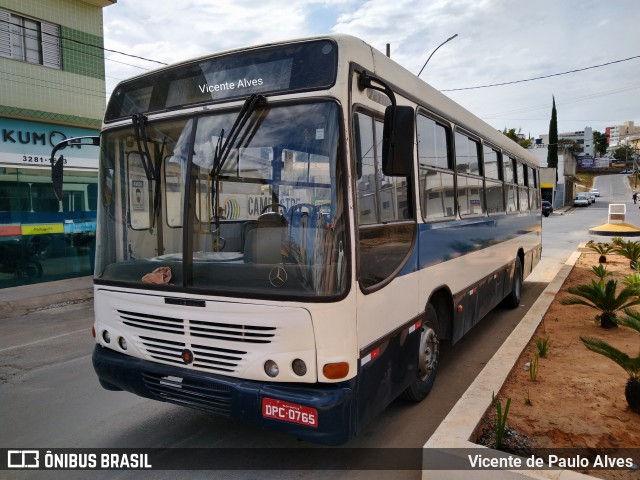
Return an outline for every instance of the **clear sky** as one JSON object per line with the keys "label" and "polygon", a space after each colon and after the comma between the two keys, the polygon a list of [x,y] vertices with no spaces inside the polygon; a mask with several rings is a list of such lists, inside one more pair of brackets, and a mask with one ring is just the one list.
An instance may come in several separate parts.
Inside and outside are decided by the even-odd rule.
{"label": "clear sky", "polygon": [[[640,126],[640,2],[635,0],[233,0],[120,0],[104,9],[105,47],[165,63],[171,63],[228,49],[274,41],[333,33],[344,33],[357,36],[384,53],[388,42],[391,46],[391,58],[416,75],[432,51],[454,33],[459,36],[436,51],[420,77],[497,129],[515,128],[531,138],[548,133],[552,96],[556,99],[559,132],[582,131],[586,125],[604,133],[605,127],[631,120]],[[105,51],[108,95],[120,80],[157,68],[159,64]],[[529,79],[554,75],[548,78],[485,88],[461,89]],[[564,75],[556,74],[604,64],[608,65]]]}

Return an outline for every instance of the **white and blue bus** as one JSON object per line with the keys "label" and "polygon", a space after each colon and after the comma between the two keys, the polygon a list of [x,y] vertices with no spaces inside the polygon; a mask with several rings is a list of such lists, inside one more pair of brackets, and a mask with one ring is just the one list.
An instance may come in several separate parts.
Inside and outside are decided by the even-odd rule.
{"label": "white and blue bus", "polygon": [[[435,380],[441,341],[455,343],[500,302],[519,305],[523,278],[531,272],[541,256],[541,220],[538,169],[534,156],[364,42],[350,36],[335,35],[233,50],[168,67],[119,83],[109,102],[100,139],[95,280],[94,368],[103,387],[219,414],[319,443],[344,444],[399,395],[418,402],[428,394]],[[59,191],[62,160],[54,168],[54,184]],[[76,139],[58,145],[79,144],[88,140]]]}

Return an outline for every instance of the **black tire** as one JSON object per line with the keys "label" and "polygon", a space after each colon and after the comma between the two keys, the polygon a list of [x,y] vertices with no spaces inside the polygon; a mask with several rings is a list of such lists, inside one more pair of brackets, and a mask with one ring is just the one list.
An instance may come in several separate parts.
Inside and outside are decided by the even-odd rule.
{"label": "black tire", "polygon": [[514,272],[512,282],[512,289],[509,295],[504,299],[504,303],[506,307],[513,308],[518,307],[520,303],[523,279],[522,265],[519,255],[515,260]]}
{"label": "black tire", "polygon": [[547,212],[546,212],[542,214],[546,217],[549,217],[549,213]]}
{"label": "black tire", "polygon": [[418,372],[417,377],[401,395],[405,399],[416,402],[420,402],[428,395],[432,388],[435,381],[437,370],[440,350],[439,343],[439,337],[435,327],[438,323],[437,312],[433,305],[429,303],[425,311],[425,320],[421,328],[421,335],[417,361],[418,361]]}

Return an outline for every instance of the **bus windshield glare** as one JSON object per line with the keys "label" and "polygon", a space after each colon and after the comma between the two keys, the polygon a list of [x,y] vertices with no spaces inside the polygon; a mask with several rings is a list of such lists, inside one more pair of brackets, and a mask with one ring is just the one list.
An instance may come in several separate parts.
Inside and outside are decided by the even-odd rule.
{"label": "bus windshield glare", "polygon": [[101,174],[102,196],[98,207],[101,225],[96,256],[95,280],[105,283],[154,288],[154,284],[179,291],[251,297],[292,296],[310,298],[339,296],[345,292],[347,261],[345,254],[347,215],[344,198],[338,106],[333,102],[322,101],[288,106],[264,106],[254,110],[228,146],[226,159],[217,175],[213,175],[217,147],[225,141],[238,115],[238,111],[146,123],[144,130],[146,148],[140,149],[139,133],[129,126],[104,132],[102,137]]}

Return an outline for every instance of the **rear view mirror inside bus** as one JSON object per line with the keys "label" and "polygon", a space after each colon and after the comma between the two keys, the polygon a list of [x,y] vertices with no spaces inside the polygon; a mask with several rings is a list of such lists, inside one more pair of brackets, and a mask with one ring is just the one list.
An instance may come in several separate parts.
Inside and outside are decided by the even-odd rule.
{"label": "rear view mirror inside bus", "polygon": [[382,168],[384,175],[391,176],[405,177],[410,175],[413,156],[414,134],[415,130],[414,121],[414,111],[412,107],[406,106],[387,106],[385,113],[383,140],[383,149]]}

